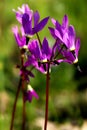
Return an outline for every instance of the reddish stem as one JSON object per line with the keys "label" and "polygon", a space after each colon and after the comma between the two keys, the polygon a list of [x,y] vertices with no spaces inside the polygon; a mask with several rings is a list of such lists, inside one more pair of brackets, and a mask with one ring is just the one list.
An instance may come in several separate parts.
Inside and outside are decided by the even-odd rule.
{"label": "reddish stem", "polygon": [[23,113],[22,126],[22,130],[25,130],[25,125],[26,115],[25,104],[25,100],[24,91],[23,93]]}
{"label": "reddish stem", "polygon": [[47,126],[48,114],[48,108],[49,96],[49,87],[50,75],[49,71],[50,65],[50,63],[48,63],[48,67],[46,79],[46,102],[45,113],[45,117],[44,130],[47,130]]}
{"label": "reddish stem", "polygon": [[[22,79],[22,87],[23,99],[22,97],[23,101],[23,112],[22,119],[23,117],[22,122],[22,130],[25,130],[25,120],[26,116],[25,107],[25,82],[24,75],[23,73],[21,77]],[[23,55],[21,51],[21,66],[23,69],[24,65],[24,52]]]}
{"label": "reddish stem", "polygon": [[17,90],[16,96],[13,107],[12,114],[11,124],[10,129],[11,130],[13,129],[14,118],[16,109],[16,106],[19,94],[21,86],[21,83],[22,79],[20,79],[19,84]]}

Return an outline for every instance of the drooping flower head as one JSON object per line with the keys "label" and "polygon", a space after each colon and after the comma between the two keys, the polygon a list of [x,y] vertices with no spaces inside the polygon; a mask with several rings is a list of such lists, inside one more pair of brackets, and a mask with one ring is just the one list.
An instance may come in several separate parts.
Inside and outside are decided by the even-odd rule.
{"label": "drooping flower head", "polygon": [[75,47],[75,50],[71,51],[65,47],[63,46],[62,45],[62,50],[60,45],[58,42],[57,47],[58,51],[60,52],[63,57],[63,62],[66,62],[72,64],[77,64],[78,62],[78,56],[80,45],[80,39],[77,39]]}
{"label": "drooping flower head", "polygon": [[[47,17],[43,19],[40,21],[40,16],[38,11],[37,11],[33,13],[33,11],[29,8],[27,4],[23,4],[21,8],[19,7],[18,6],[18,11],[14,10],[14,11],[16,14],[16,18],[21,24],[24,30],[26,36],[31,36],[38,32],[42,30],[47,23],[49,18],[50,17]],[[34,26],[33,24],[34,22]]]}
{"label": "drooping flower head", "polygon": [[73,26],[71,25],[69,25],[68,16],[65,15],[63,19],[62,24],[60,24],[57,20],[53,19],[51,19],[52,22],[55,27],[56,28],[49,27],[50,32],[51,34],[56,40],[58,44],[58,50],[60,50],[61,46],[65,47],[65,49],[61,49],[60,53],[67,59],[64,61],[69,61],[67,62],[72,64],[78,62],[78,54],[80,47],[80,39],[78,38],[76,38],[75,30]]}
{"label": "drooping flower head", "polygon": [[51,65],[56,65],[57,63],[57,65],[61,63],[62,61],[62,59],[56,59],[54,58],[56,53],[56,49],[54,49],[58,47],[55,45],[51,48],[48,43],[48,41],[45,37],[42,43],[42,46],[40,47],[38,40],[32,40],[28,45],[29,52],[31,53],[28,58],[28,61],[26,61],[25,66],[29,66],[32,65],[41,72],[44,73],[48,72],[47,71],[48,65],[49,62],[50,64]]}
{"label": "drooping flower head", "polygon": [[14,8],[13,10],[16,14],[16,18],[18,21],[18,22],[22,24],[22,20],[23,14],[28,14],[29,18],[30,21],[32,18],[33,12],[29,7],[27,4],[23,4],[21,8],[19,7],[18,6],[18,10],[17,12]]}
{"label": "drooping flower head", "polygon": [[40,48],[38,40],[31,40],[33,41],[29,42],[28,47],[30,53],[31,53],[28,58],[28,61],[26,62],[26,66],[28,66],[32,64],[33,66],[43,73],[45,73],[45,68],[44,64],[41,63],[46,62],[47,62],[47,61],[50,57],[51,52],[51,48],[49,48],[48,43],[46,39],[44,39],[42,45],[42,47]]}
{"label": "drooping flower head", "polygon": [[27,101],[31,102],[33,97],[36,97],[34,98],[39,99],[39,97],[37,93],[35,91],[31,86],[32,85],[28,84],[28,88],[26,92],[25,93],[25,101]]}

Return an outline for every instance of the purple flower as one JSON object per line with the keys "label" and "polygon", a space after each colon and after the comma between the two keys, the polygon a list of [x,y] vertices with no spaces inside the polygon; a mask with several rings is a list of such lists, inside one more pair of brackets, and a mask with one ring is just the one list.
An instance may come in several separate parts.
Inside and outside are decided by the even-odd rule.
{"label": "purple flower", "polygon": [[39,46],[39,44],[38,40],[32,40],[28,45],[29,52],[32,54],[30,56],[29,54],[28,61],[26,61],[25,66],[29,66],[32,65],[37,69],[43,73],[46,73],[47,71],[48,63],[49,61],[50,65],[54,65],[57,64],[57,65],[61,63],[62,61],[62,59],[56,59],[58,60],[54,59],[56,51],[57,46],[55,44],[52,48],[50,47],[49,46],[48,42],[46,38],[45,37],[42,43],[42,47]]}
{"label": "purple flower", "polygon": [[[68,22],[68,17],[65,15],[63,19],[62,24],[61,24],[57,21],[54,19],[52,19],[52,22],[55,27],[56,28],[49,27],[50,32],[51,34],[56,40],[58,44],[58,50],[59,50],[61,49],[61,51],[60,52],[64,57],[65,58],[67,59],[63,61],[66,61],[70,63],[74,63],[78,62],[78,52],[80,48],[80,39],[78,38],[76,38],[75,30],[73,26],[72,25],[68,25],[69,21]],[[65,47],[65,49],[62,49],[60,48]]]}
{"label": "purple flower", "polygon": [[37,93],[35,91],[31,86],[32,85],[28,85],[28,89],[25,93],[25,101],[27,101],[31,102],[33,97],[36,97],[34,98],[39,99],[39,97]]}
{"label": "purple flower", "polygon": [[28,45],[29,53],[30,51],[31,55],[29,55],[28,60],[25,65],[27,66],[32,65],[36,68],[43,73],[47,72],[46,71],[45,68],[47,67],[43,64],[46,62],[47,62],[47,61],[50,57],[51,53],[51,49],[48,45],[48,43],[46,39],[46,38],[43,40],[42,47],[41,49],[38,42],[38,40],[32,40]]}
{"label": "purple flower", "polygon": [[14,8],[13,10],[16,14],[16,18],[18,21],[18,22],[22,24],[22,18],[24,13],[25,15],[25,13],[29,15],[29,19],[31,20],[33,15],[33,11],[31,10],[27,4],[23,4],[21,8],[19,7],[18,6],[18,10],[17,12]]}
{"label": "purple flower", "polygon": [[[26,5],[22,5],[22,8],[18,8],[18,11],[14,11],[16,12],[16,17],[17,19],[21,24],[24,30],[26,36],[31,36],[38,32],[42,30],[47,23],[49,18],[50,17],[47,17],[43,19],[40,21],[40,16],[37,10],[34,14],[32,10],[29,10],[31,9],[27,6],[29,5],[24,4]],[[34,27],[33,24],[33,20],[34,22]]]}
{"label": "purple flower", "polygon": [[58,39],[62,42],[61,43],[65,44],[65,45],[70,51],[75,50],[75,38],[76,38],[75,34],[75,30],[73,26],[72,25],[68,25],[68,17],[65,15],[62,22],[62,25],[57,21],[54,19],[52,19],[52,23],[54,24],[55,28],[53,28],[49,27],[50,32],[52,36],[56,39]]}
{"label": "purple flower", "polygon": [[[57,45],[58,51],[62,54],[63,58],[63,62],[67,62],[71,64],[74,64],[78,62],[78,55],[80,47],[80,39],[77,39],[76,42],[75,46],[75,50],[71,51],[68,49],[66,49],[66,47],[61,49],[60,45],[58,43]],[[61,50],[61,51],[60,52],[60,50]]]}
{"label": "purple flower", "polygon": [[23,47],[26,45],[26,39],[24,35],[23,30],[21,30],[22,34],[22,35],[21,37],[18,31],[18,27],[16,26],[12,28],[12,31],[15,37],[16,41],[18,45],[18,47],[22,48]]}
{"label": "purple flower", "polygon": [[68,26],[68,17],[65,15],[63,19],[62,25],[57,21],[56,20],[52,18],[51,20],[53,24],[55,27],[56,28],[49,27],[50,32],[52,36],[56,39],[59,38],[61,41],[64,40],[64,35],[68,36],[66,34]]}

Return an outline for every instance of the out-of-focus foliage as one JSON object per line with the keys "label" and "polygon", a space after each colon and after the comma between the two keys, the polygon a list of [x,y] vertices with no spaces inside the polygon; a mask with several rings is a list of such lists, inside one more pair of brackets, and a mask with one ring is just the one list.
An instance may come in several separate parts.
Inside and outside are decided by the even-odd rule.
{"label": "out-of-focus foliage", "polygon": [[[63,115],[59,114],[63,112],[66,115],[71,118],[77,118],[73,117],[73,114],[76,109],[76,117],[79,118],[86,116],[81,114],[83,113],[87,113],[86,109],[84,109],[87,104],[87,97],[85,97],[86,92],[87,90],[87,41],[87,25],[86,27],[87,21],[87,0],[34,0],[11,0],[13,1],[5,0],[0,0],[0,90],[1,92],[6,90],[11,97],[12,97],[10,106],[12,107],[13,101],[15,97],[15,93],[16,89],[19,79],[18,71],[15,66],[20,63],[19,55],[19,51],[13,35],[11,31],[12,26],[19,23],[16,20],[14,12],[12,10],[13,8],[17,9],[17,7],[22,5],[24,3],[28,3],[30,7],[31,8],[35,11],[37,10],[40,12],[41,18],[48,16],[53,17],[59,21],[62,22],[62,17],[63,19],[64,14],[67,14],[69,18],[70,24],[74,25],[76,31],[77,37],[80,37],[81,41],[81,48],[79,54],[79,63],[82,69],[83,73],[78,72],[75,67],[64,63],[59,66],[60,67],[52,68],[51,79],[50,88],[50,92],[49,115],[49,119],[53,120],[60,120]],[[45,105],[45,75],[43,75],[39,72],[34,70],[35,78],[31,80],[31,84],[39,94],[40,98],[38,101],[35,101],[27,107],[27,112],[31,111],[31,109],[35,109],[32,107],[37,107],[38,114],[43,116],[43,110],[41,110],[41,114],[38,110],[39,108],[44,109]],[[51,45],[53,41],[46,25],[45,30],[44,30],[40,33],[39,34],[42,40],[46,35],[48,38]],[[31,115],[26,118],[31,118],[33,121],[33,117],[37,116],[36,115],[35,113],[30,112]],[[20,117],[19,112],[21,107],[20,102],[18,108],[18,113],[17,118]],[[7,106],[7,111],[9,116],[11,116],[11,111]],[[49,21],[48,26],[53,25]],[[74,98],[75,95],[76,101]],[[82,96],[82,92],[83,94],[84,96]],[[1,119],[0,123],[2,123]],[[58,118],[59,115],[59,119]]]}

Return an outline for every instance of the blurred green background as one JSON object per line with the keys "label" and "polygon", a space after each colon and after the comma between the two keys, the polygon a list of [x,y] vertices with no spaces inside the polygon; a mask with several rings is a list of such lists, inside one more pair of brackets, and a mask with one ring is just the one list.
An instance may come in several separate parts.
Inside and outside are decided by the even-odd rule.
{"label": "blurred green background", "polygon": [[[16,68],[16,64],[19,64],[19,51],[13,35],[11,30],[12,26],[18,24],[16,20],[14,12],[12,10],[13,8],[16,9],[24,3],[28,3],[29,7],[35,11],[38,10],[40,13],[41,18],[43,18],[47,16],[53,17],[62,23],[62,19],[65,13],[68,15],[70,24],[74,25],[76,31],[77,37],[80,37],[81,41],[81,48],[79,54],[79,65],[80,65],[83,72],[81,74],[75,67],[75,66],[63,63],[58,67],[52,68],[51,79],[50,88],[49,111],[49,120],[55,122],[59,123],[67,121],[70,121],[79,125],[81,125],[83,120],[87,118],[87,35],[87,0],[72,0],[74,1],[68,0],[24,0],[26,1],[20,0],[0,0],[0,130],[9,130],[10,122],[11,118],[12,106],[15,98],[15,94],[17,89],[17,87],[19,80],[18,70]],[[45,99],[45,76],[43,75],[39,72],[34,70],[35,78],[31,80],[31,84],[34,89],[36,90],[39,95],[39,100],[33,99],[32,103],[26,103],[27,118],[27,125],[26,123],[27,130],[34,130],[34,125],[32,124],[34,120],[35,119],[39,117],[44,117]],[[22,93],[20,95],[17,106],[14,125],[15,130],[19,130],[21,128],[22,106],[22,101],[21,97]],[[42,40],[44,36],[47,36],[49,40],[50,43],[54,42],[50,35],[48,30],[45,26],[45,30],[40,33],[40,36]],[[47,25],[51,25],[50,21]]]}

